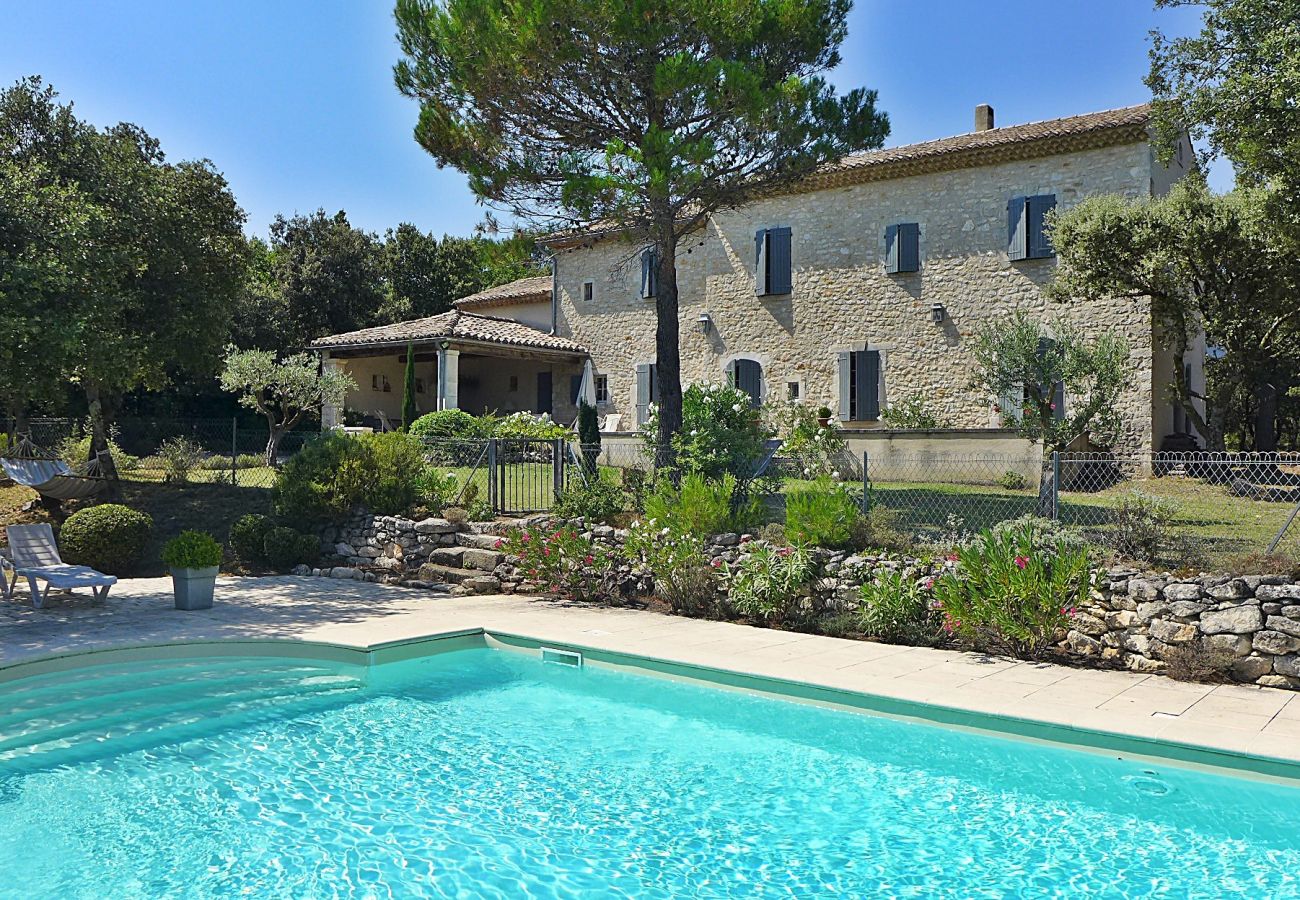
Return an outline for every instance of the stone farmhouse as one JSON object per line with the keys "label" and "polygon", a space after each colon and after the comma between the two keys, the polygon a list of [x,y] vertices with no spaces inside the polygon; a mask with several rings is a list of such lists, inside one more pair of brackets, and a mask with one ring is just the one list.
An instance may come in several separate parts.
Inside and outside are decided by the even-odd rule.
{"label": "stone farmhouse", "polygon": [[[1190,425],[1169,398],[1174,363],[1148,304],[1127,299],[1098,303],[1049,303],[1041,295],[1058,262],[1042,226],[1045,214],[1099,194],[1159,196],[1196,163],[1186,140],[1166,167],[1152,151],[1147,105],[998,128],[989,106],[976,109],[975,130],[963,135],[847,156],[783,192],[714,216],[678,248],[682,382],[730,380],[759,401],[792,400],[832,408],[851,438],[884,438],[881,412],[915,394],[954,427],[938,437],[968,452],[1009,445],[1008,417],[1017,414],[1021,399],[980,396],[970,388],[972,335],[984,325],[1019,309],[1044,320],[1068,318],[1088,333],[1122,332],[1131,347],[1131,376],[1120,402],[1123,450],[1143,453],[1186,443]],[[528,278],[464,298],[440,316],[323,338],[313,345],[331,364],[349,369],[360,385],[346,406],[392,420],[400,413],[402,372],[408,341],[415,345],[420,408],[548,412],[560,421],[573,421],[584,366],[591,365],[598,408],[611,432],[635,432],[654,399],[655,315],[652,253],[618,233],[589,231],[550,238],[552,277]],[[1204,346],[1197,344],[1183,361],[1195,391],[1204,388]]]}

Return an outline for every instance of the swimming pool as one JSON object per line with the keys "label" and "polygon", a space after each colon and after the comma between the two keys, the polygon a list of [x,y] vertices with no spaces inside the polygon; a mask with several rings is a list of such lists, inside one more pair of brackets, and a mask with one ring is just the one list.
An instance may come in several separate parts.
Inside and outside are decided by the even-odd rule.
{"label": "swimming pool", "polygon": [[0,895],[28,897],[282,896],[589,897],[915,896],[1280,897],[1300,895],[1300,790],[1288,785],[1084,752],[610,670],[543,664],[534,654],[472,649],[368,668],[289,659],[239,658],[113,664],[0,684]]}

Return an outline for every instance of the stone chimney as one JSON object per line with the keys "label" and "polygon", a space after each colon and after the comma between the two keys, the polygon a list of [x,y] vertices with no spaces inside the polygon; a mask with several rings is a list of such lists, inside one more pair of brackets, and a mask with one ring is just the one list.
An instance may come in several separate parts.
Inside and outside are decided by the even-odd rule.
{"label": "stone chimney", "polygon": [[979,104],[975,110],[975,131],[986,131],[994,128],[994,109],[988,104]]}

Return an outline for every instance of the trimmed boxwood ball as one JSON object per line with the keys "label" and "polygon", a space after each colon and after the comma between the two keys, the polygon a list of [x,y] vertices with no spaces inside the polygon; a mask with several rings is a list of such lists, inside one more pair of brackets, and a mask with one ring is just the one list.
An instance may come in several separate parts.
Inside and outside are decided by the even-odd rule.
{"label": "trimmed boxwood ball", "polygon": [[314,535],[301,533],[291,527],[277,526],[269,529],[266,533],[264,543],[264,556],[269,567],[277,571],[287,571],[299,564],[308,564],[317,560],[320,550],[319,539]]}
{"label": "trimmed boxwood ball", "polygon": [[153,520],[149,515],[119,504],[102,504],[76,512],[65,521],[60,531],[59,540],[63,557],[68,563],[88,566],[108,574],[127,575],[142,559],[153,530]]}
{"label": "trimmed boxwood ball", "polygon": [[249,514],[239,518],[232,524],[229,535],[229,544],[236,557],[246,563],[265,563],[265,552],[264,547],[267,532],[273,524],[269,516],[258,514]]}
{"label": "trimmed boxwood ball", "polygon": [[162,552],[162,560],[171,570],[184,569],[205,569],[221,565],[223,557],[222,546],[210,535],[201,531],[186,530],[166,544]]}

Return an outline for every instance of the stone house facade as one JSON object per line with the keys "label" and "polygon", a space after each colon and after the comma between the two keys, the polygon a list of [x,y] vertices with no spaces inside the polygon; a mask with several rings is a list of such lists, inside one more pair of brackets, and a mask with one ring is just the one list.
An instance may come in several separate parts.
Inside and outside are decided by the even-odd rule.
{"label": "stone house facade", "polygon": [[[973,334],[1018,310],[1042,321],[1065,318],[1087,333],[1118,332],[1130,343],[1130,377],[1119,403],[1122,450],[1149,453],[1189,426],[1169,398],[1174,363],[1146,302],[1050,303],[1042,294],[1058,263],[1041,227],[1046,210],[1069,208],[1090,195],[1115,194],[1130,198],[1162,195],[1195,164],[1187,142],[1167,167],[1156,159],[1149,133],[1149,109],[1146,105],[995,129],[990,107],[976,109],[976,131],[950,138],[853,155],[820,170],[790,190],[711,216],[701,229],[682,238],[677,254],[682,382],[732,380],[760,401],[793,399],[832,409],[848,432],[866,439],[885,432],[881,412],[915,394],[970,441],[1005,440],[1020,399],[980,396],[971,387]],[[635,431],[654,399],[655,305],[643,246],[619,233],[588,231],[549,237],[553,277],[527,279],[463,299],[445,316],[328,338],[314,345],[356,375],[361,388],[347,406],[364,405],[372,380],[397,384],[404,348],[412,339],[434,390],[427,407],[546,411],[560,421],[573,421],[585,364],[608,431]],[[458,315],[476,321],[475,338],[500,332],[513,344],[457,343],[443,318]],[[1204,345],[1196,345],[1185,360],[1194,390],[1204,389]],[[440,359],[456,367],[449,380],[438,376]]]}

